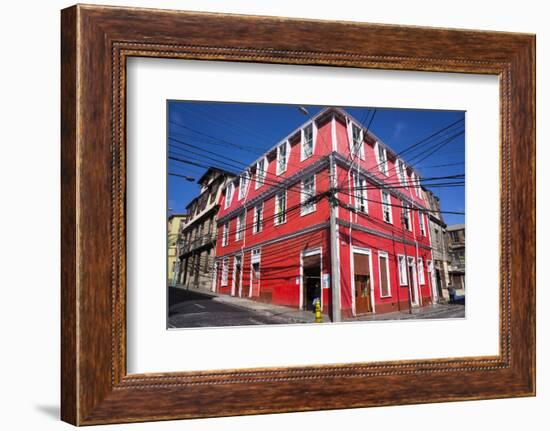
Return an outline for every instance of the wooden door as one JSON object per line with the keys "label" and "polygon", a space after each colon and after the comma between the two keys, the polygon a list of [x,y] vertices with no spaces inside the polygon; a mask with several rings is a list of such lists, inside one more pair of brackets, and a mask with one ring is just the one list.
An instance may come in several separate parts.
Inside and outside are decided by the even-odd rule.
{"label": "wooden door", "polygon": [[355,302],[356,314],[363,314],[372,312],[371,291],[372,288],[371,283],[371,272],[369,255],[365,254],[354,253],[354,270],[355,292]]}
{"label": "wooden door", "polygon": [[239,257],[235,257],[234,275],[235,291],[235,295],[238,296],[240,295],[241,277],[241,258]]}
{"label": "wooden door", "polygon": [[416,280],[414,272],[414,264],[409,264],[408,267],[408,279],[412,305],[418,305],[418,299],[416,289]]}
{"label": "wooden door", "polygon": [[251,271],[252,296],[259,296],[260,286],[260,263],[256,262],[252,264]]}

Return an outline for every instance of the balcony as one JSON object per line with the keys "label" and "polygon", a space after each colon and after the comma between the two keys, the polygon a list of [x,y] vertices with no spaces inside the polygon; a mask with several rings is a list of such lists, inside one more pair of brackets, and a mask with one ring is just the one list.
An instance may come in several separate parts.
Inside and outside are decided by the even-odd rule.
{"label": "balcony", "polygon": [[195,238],[188,242],[184,242],[182,241],[178,242],[178,255],[180,256],[187,253],[194,251],[202,247],[213,243],[216,239],[216,235],[213,233],[208,233]]}

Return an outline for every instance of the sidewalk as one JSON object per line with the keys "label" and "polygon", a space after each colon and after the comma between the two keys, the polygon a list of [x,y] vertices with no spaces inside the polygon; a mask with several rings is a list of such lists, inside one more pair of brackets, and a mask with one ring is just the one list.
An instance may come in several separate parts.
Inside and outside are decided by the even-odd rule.
{"label": "sidewalk", "polygon": [[[216,301],[255,312],[264,316],[276,319],[288,324],[297,323],[315,323],[315,314],[311,311],[306,311],[284,306],[264,303],[245,298],[236,297],[228,295],[216,293],[209,290],[192,288],[188,289],[181,285],[179,285],[175,288],[187,290],[211,297],[213,301]],[[323,323],[331,321],[328,315],[322,314]]]}
{"label": "sidewalk", "polygon": [[345,321],[374,321],[397,320],[406,320],[413,319],[417,320],[424,319],[440,319],[461,318],[465,318],[465,309],[464,305],[450,304],[440,304],[436,303],[431,305],[412,309],[412,313],[409,313],[409,309],[405,310],[380,314],[372,314],[345,319]]}

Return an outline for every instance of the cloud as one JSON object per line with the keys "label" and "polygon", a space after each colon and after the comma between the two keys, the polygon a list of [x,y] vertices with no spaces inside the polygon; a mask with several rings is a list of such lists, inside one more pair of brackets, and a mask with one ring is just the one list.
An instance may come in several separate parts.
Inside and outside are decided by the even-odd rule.
{"label": "cloud", "polygon": [[392,140],[399,139],[402,133],[405,129],[406,128],[406,124],[403,122],[397,122],[394,127],[392,136]]}

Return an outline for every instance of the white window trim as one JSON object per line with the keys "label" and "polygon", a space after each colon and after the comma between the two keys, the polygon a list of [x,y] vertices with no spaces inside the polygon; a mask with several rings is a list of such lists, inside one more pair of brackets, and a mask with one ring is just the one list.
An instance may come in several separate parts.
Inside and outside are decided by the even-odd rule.
{"label": "white window trim", "polygon": [[[391,202],[391,195],[383,190],[381,190],[382,213],[382,218],[384,222],[391,224],[393,224],[393,218]],[[384,215],[384,207],[387,205],[389,209],[390,220],[386,222]],[[388,196],[389,200],[389,204],[384,203],[384,197],[385,193]]]}
{"label": "white window trim", "polygon": [[[235,241],[239,241],[242,240],[244,231],[246,228],[246,212],[243,211],[243,212],[239,214],[236,218],[236,220]],[[244,215],[242,223],[241,220],[241,216],[243,216]]]}
{"label": "white window trim", "polygon": [[[276,175],[280,175],[288,170],[288,164],[290,156],[290,145],[288,141],[286,141],[278,146],[277,147],[276,168]],[[285,166],[283,170],[280,169],[280,161],[279,163],[280,155],[280,150],[283,145],[286,146],[286,155]]]}
{"label": "white window trim", "polygon": [[[383,298],[392,298],[391,283],[389,267],[389,256],[387,252],[378,250],[378,258],[379,280],[379,287],[380,297]],[[386,259],[386,272],[387,282],[389,294],[387,295],[383,295],[382,292],[382,276],[380,260],[382,257]]]}
{"label": "white window trim", "polygon": [[301,216],[302,216],[315,212],[316,208],[316,204],[314,201],[311,207],[312,208],[307,209],[304,207],[304,203],[307,199],[305,196],[304,189],[304,185],[305,181],[311,179],[309,178],[313,178],[313,196],[315,196],[316,192],[316,178],[315,174],[303,179],[301,182],[301,191],[300,195],[301,201],[301,205],[300,212]]}
{"label": "white window trim", "polygon": [[[246,193],[248,189],[250,181],[250,175],[249,171],[247,171],[239,177],[239,187],[238,200],[242,200],[246,195]],[[245,187],[243,187],[243,177],[246,181],[245,182]]]}
{"label": "white window trim", "polygon": [[[352,173],[352,178],[354,191],[353,195],[354,199],[354,205],[356,210],[368,214],[369,212],[368,198],[367,187],[367,183],[366,178],[356,173]],[[363,212],[359,207],[359,202],[357,198],[356,181],[357,178],[359,178],[359,185],[360,189],[359,191],[363,197],[364,201],[365,210]]]}
{"label": "white window trim", "polygon": [[[300,161],[303,161],[311,157],[315,154],[316,141],[317,131],[317,127],[314,120],[311,123],[307,125],[302,129],[301,130],[301,141],[300,145],[301,149],[300,154],[301,152],[301,157]],[[307,156],[306,156],[304,151],[305,135],[305,129],[310,126],[312,127],[312,151],[311,155]]]}
{"label": "white window trim", "polygon": [[[263,202],[253,207],[254,214],[253,217],[253,221],[252,234],[256,234],[262,232],[263,228]],[[258,222],[258,219],[256,210],[259,206],[260,208],[260,219]],[[258,230],[255,229],[258,224]]]}
{"label": "white window trim", "polygon": [[413,172],[411,175],[411,177],[414,189],[415,189],[415,195],[419,198],[421,198],[420,189],[420,185],[418,176]]}
{"label": "white window trim", "polygon": [[230,258],[226,257],[222,260],[222,271],[221,278],[220,282],[221,286],[226,286],[228,285],[229,265],[229,259]]}
{"label": "white window trim", "polygon": [[[401,286],[407,286],[408,284],[408,263],[404,255],[399,254],[397,256],[398,278],[400,287]],[[405,261],[405,271],[403,274],[403,269],[401,265],[401,260],[402,258],[404,263]]]}
{"label": "white window trim", "polygon": [[426,284],[426,280],[424,268],[423,263],[423,258],[419,257],[417,260],[418,280],[420,285],[424,285]]}
{"label": "white window trim", "polygon": [[267,174],[268,166],[268,164],[267,157],[264,157],[260,160],[263,161],[264,166],[263,173],[263,179],[259,180],[259,171],[260,173],[259,165],[260,161],[257,162],[256,165],[255,188],[256,190],[260,188],[265,182]]}
{"label": "white window trim", "polygon": [[222,228],[222,247],[224,247],[228,245],[229,235],[229,222],[225,222]]}
{"label": "white window trim", "polygon": [[[275,195],[274,210],[274,225],[281,225],[287,222],[287,218],[286,210],[287,206],[287,192],[285,189],[283,192],[279,192]],[[278,205],[279,195],[281,194],[284,193],[285,207],[284,211],[285,213],[284,221],[279,223],[278,219],[278,215],[280,211],[278,211]]]}
{"label": "white window trim", "polygon": [[230,208],[233,197],[234,191],[234,185],[232,180],[227,186],[226,189],[226,194],[225,198],[224,209]]}
{"label": "white window trim", "polygon": [[378,141],[376,141],[374,149],[376,159],[378,168],[380,172],[384,174],[385,176],[389,176],[388,163],[387,151],[385,147],[382,147],[383,152],[384,156],[384,160],[383,164],[380,158],[379,153],[379,149],[381,146]]}
{"label": "white window trim", "polygon": [[349,120],[347,127],[349,146],[349,150],[352,157],[354,156],[353,146],[353,126],[357,127],[360,132],[360,140],[359,157],[361,160],[365,160],[364,145],[364,133],[363,128],[354,123],[353,121]]}

